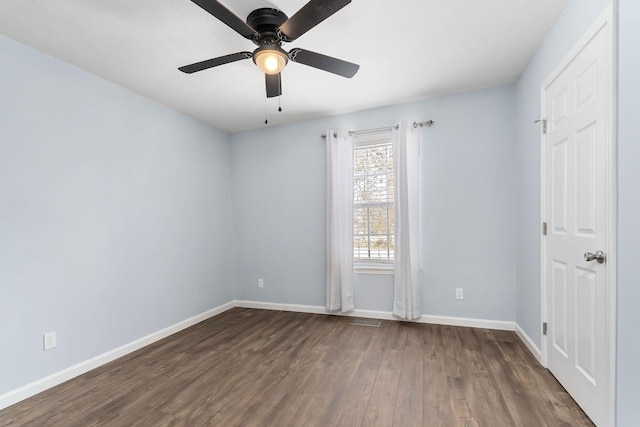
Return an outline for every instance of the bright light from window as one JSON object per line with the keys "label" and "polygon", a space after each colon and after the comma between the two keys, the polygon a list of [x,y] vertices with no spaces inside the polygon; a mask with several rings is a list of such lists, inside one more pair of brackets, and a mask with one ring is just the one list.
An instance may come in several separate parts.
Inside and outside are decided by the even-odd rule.
{"label": "bright light from window", "polygon": [[357,145],[354,150],[354,261],[359,262],[374,262],[383,263],[393,262],[395,249],[394,177],[393,170],[393,152],[391,142],[383,137],[364,144]]}

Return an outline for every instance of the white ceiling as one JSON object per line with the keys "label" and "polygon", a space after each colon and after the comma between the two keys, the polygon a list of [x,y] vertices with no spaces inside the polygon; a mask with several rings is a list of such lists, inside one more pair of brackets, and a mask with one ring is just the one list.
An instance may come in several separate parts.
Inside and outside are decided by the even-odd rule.
{"label": "white ceiling", "polygon": [[[298,47],[360,64],[360,71],[351,80],[296,63],[290,63],[282,73],[282,113],[277,113],[278,97],[267,100],[269,126],[508,84],[515,82],[538,45],[565,5],[567,0],[404,0],[393,2],[386,0],[356,0],[292,43],[282,46],[287,50]],[[265,101],[265,77],[249,59],[188,75],[176,70],[180,66],[239,51],[252,51],[255,46],[189,0],[0,0],[0,33],[52,55],[147,97],[206,122],[223,131],[230,133],[264,127]],[[243,20],[252,10],[262,7],[276,7],[291,17],[307,0],[220,0]]]}

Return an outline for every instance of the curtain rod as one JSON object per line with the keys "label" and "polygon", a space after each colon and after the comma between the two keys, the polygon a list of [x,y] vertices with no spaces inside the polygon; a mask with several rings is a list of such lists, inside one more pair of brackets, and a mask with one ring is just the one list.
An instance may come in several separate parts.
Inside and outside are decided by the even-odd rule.
{"label": "curtain rod", "polygon": [[420,122],[414,122],[412,127],[417,128],[419,125],[420,127],[424,126],[431,127],[434,123],[434,121],[432,120],[426,120],[428,121]]}
{"label": "curtain rod", "polygon": [[349,136],[356,134],[368,133],[387,130],[394,129],[398,130],[399,126],[398,124],[395,125],[378,128],[371,129],[359,130],[354,131],[350,130],[348,132]]}
{"label": "curtain rod", "polygon": [[[396,125],[389,126],[380,128],[360,130],[353,131],[349,129],[348,133],[350,136],[355,134],[373,132],[394,129],[392,128],[398,129],[400,125],[396,124]],[[434,120],[428,120],[423,122],[413,122],[413,127],[415,128],[425,126],[431,127],[434,123]],[[326,139],[327,136],[325,132],[321,136],[321,138]],[[337,137],[337,133],[333,133],[333,137]]]}

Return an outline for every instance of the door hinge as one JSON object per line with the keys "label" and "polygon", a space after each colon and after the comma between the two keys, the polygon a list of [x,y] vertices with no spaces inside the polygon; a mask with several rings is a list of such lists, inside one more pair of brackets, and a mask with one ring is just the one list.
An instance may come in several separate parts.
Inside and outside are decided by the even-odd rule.
{"label": "door hinge", "polygon": [[547,322],[543,322],[542,327],[542,331],[544,336],[545,335],[546,337],[547,333]]}
{"label": "door hinge", "polygon": [[542,128],[542,132],[543,134],[547,134],[547,120],[545,119],[538,119],[540,120],[536,120],[535,123],[541,123]]}
{"label": "door hinge", "polygon": [[548,223],[544,222],[542,224],[542,235],[545,236],[547,235],[547,224]]}

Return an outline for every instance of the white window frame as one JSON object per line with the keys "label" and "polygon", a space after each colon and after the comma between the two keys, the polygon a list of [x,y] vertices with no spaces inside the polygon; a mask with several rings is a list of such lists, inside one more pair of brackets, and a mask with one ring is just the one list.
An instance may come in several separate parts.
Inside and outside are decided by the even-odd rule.
{"label": "white window frame", "polygon": [[[357,260],[354,255],[354,272],[361,274],[393,274],[395,266],[395,259],[391,261],[373,260]],[[374,145],[382,143],[392,143],[392,134],[391,130],[383,130],[381,131],[370,132],[354,135],[354,153],[357,148],[369,145]],[[392,231],[391,229],[391,234],[395,236],[395,224]],[[354,213],[358,204],[354,201]],[[354,173],[355,171],[355,158],[354,160]]]}

